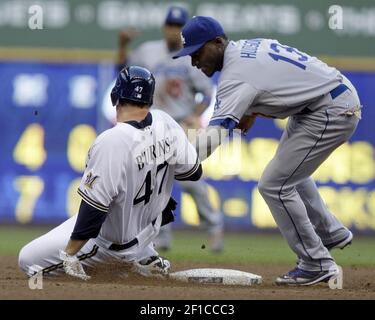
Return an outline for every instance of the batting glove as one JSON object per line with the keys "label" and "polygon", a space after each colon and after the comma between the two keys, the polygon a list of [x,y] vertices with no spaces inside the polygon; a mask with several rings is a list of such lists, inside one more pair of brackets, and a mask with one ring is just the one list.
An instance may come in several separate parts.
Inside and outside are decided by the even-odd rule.
{"label": "batting glove", "polygon": [[86,274],[84,270],[82,265],[76,256],[76,255],[70,256],[72,255],[68,255],[65,251],[61,250],[59,251],[60,259],[64,260],[63,261],[63,267],[65,271],[65,273],[71,276],[79,278],[86,281],[90,279],[91,277],[87,275]]}

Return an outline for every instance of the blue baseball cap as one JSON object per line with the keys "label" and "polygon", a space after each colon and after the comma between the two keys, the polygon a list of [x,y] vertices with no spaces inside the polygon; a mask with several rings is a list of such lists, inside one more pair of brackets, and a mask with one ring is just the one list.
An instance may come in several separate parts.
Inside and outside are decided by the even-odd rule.
{"label": "blue baseball cap", "polygon": [[175,59],[183,56],[190,55],[199,49],[207,42],[216,38],[216,37],[226,35],[222,27],[219,22],[214,19],[210,17],[200,16],[195,16],[189,20],[183,28],[181,34],[182,41],[183,47],[173,58]]}
{"label": "blue baseball cap", "polygon": [[165,21],[165,24],[174,24],[181,25],[181,26],[185,25],[189,18],[189,14],[186,8],[178,6],[173,6],[169,8]]}

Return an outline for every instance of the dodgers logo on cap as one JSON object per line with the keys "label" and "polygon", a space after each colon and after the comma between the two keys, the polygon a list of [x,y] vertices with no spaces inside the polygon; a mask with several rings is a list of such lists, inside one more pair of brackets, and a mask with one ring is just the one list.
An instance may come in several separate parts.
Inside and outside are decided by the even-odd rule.
{"label": "dodgers logo on cap", "polygon": [[172,58],[176,59],[176,58],[192,54],[201,48],[205,43],[214,39],[219,36],[226,35],[222,27],[219,22],[214,19],[210,17],[199,16],[195,16],[187,22],[183,28],[181,34],[181,38],[183,41],[183,48]]}

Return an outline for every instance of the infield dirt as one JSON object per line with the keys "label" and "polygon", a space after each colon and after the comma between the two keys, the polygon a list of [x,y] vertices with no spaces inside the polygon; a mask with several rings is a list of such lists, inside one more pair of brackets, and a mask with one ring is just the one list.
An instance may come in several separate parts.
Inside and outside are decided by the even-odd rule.
{"label": "infield dirt", "polygon": [[299,299],[321,299],[325,300],[336,299],[375,299],[375,272],[374,268],[354,267],[344,267],[344,288],[340,290],[331,290],[326,283],[308,287],[284,287],[276,286],[273,282],[276,276],[286,272],[285,266],[261,265],[229,265],[221,266],[204,263],[200,264],[173,263],[173,271],[195,268],[217,267],[234,269],[260,274],[263,278],[263,284],[250,287],[239,287],[209,284],[194,284],[165,280],[151,279],[133,275],[123,278],[113,277],[113,268],[107,268],[92,274],[92,279],[86,282],[63,275],[58,277],[44,278],[42,290],[29,290],[28,279],[18,268],[16,256],[1,257],[0,268],[0,299],[71,299],[76,300],[81,299],[88,300],[95,299],[104,300],[109,299],[140,300],[222,300]]}

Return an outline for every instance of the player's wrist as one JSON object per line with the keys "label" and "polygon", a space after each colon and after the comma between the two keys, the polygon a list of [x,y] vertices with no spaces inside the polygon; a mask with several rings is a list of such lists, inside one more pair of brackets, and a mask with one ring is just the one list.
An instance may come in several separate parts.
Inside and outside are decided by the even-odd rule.
{"label": "player's wrist", "polygon": [[71,252],[67,252],[66,250],[60,250],[59,254],[61,259],[65,261],[66,260],[71,260],[76,259],[76,254]]}

